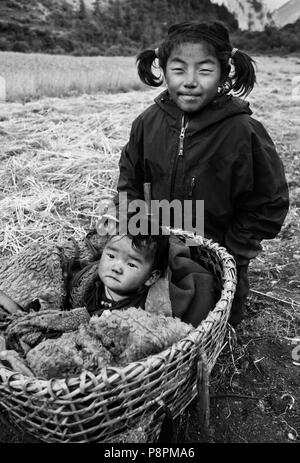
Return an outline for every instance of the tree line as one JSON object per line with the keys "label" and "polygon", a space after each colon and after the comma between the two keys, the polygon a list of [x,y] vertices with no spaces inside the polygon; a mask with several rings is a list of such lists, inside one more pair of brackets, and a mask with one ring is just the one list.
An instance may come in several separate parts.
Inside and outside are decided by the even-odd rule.
{"label": "tree line", "polygon": [[[26,52],[37,52],[94,56],[99,55],[133,55],[145,47],[155,47],[165,37],[168,27],[172,24],[179,21],[217,19],[221,20],[229,27],[234,45],[246,51],[253,52],[291,53],[300,51],[300,22],[287,26],[281,29],[266,27],[263,32],[256,32],[240,31],[235,17],[223,6],[216,5],[207,0],[110,0],[105,4],[98,0],[95,5],[93,10],[87,10],[83,0],[80,0],[79,10],[75,11],[70,5],[62,3],[52,4],[51,13],[46,22],[40,21],[33,17],[28,2],[18,2],[18,11],[23,8],[23,16],[19,21],[12,15],[6,19],[0,19],[0,50],[6,50]],[[16,5],[15,0],[6,0],[5,3],[13,14]]]}

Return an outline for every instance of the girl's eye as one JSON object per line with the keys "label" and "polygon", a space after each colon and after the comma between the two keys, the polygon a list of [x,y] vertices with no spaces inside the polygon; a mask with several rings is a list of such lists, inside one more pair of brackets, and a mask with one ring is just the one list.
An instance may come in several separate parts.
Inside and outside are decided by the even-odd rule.
{"label": "girl's eye", "polygon": [[202,73],[209,73],[214,72],[212,70],[208,69],[200,69],[199,72]]}
{"label": "girl's eye", "polygon": [[107,252],[106,254],[110,259],[114,259],[115,256],[112,254]]}
{"label": "girl's eye", "polygon": [[185,70],[181,68],[173,68],[172,71],[181,72],[183,72]]}

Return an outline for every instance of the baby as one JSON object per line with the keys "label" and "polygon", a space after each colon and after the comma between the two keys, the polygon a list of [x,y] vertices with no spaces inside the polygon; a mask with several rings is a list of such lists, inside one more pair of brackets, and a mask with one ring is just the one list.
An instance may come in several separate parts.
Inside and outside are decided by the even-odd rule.
{"label": "baby", "polygon": [[106,309],[123,309],[134,306],[144,309],[148,291],[151,286],[165,273],[168,263],[168,254],[169,244],[168,237],[163,235],[144,235],[140,234],[135,236],[129,234],[125,235],[119,235],[109,236],[101,256],[98,267],[98,276],[96,281],[86,291],[84,297],[84,301],[88,310],[91,315],[99,315]]}

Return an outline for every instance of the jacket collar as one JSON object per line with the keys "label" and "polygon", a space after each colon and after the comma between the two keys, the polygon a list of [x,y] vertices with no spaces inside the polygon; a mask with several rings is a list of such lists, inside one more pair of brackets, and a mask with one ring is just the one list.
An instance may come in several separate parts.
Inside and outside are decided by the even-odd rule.
{"label": "jacket collar", "polygon": [[[193,128],[198,131],[208,127],[227,118],[240,114],[246,114],[251,115],[252,113],[248,103],[240,98],[234,97],[231,95],[225,95],[223,96],[219,96],[199,112],[187,115],[189,122],[189,131],[193,130]],[[167,90],[165,90],[154,99],[155,103],[174,120],[181,121],[184,113],[178,107],[171,99]],[[174,121],[170,123],[173,125]]]}

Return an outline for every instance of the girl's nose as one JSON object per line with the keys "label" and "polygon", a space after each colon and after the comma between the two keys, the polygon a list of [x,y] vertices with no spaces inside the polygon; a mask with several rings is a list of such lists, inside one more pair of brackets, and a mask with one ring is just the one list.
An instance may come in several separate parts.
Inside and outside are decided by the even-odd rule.
{"label": "girl's nose", "polygon": [[197,85],[197,81],[196,77],[195,72],[191,71],[186,74],[186,78],[185,81],[184,86],[188,88],[195,88]]}

